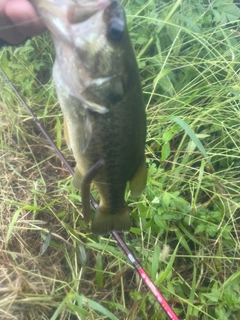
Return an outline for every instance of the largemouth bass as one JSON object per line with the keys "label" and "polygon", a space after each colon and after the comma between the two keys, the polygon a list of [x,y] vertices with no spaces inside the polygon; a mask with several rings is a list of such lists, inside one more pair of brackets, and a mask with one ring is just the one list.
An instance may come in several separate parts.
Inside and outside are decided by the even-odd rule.
{"label": "largemouth bass", "polygon": [[56,57],[53,70],[53,76],[59,101],[64,117],[64,132],[67,143],[72,151],[77,164],[73,184],[75,188],[81,189],[82,199],[82,211],[86,223],[90,222],[90,186],[93,181],[100,195],[100,204],[92,222],[92,231],[96,234],[106,234],[112,231],[128,231],[130,227],[130,219],[128,207],[125,201],[125,192],[128,181],[132,196],[139,197],[145,187],[147,174],[144,154],[146,131],[146,118],[137,63],[128,33],[124,11],[118,0],[57,0],[53,1],[41,0],[31,0],[52,35],[56,52]]}

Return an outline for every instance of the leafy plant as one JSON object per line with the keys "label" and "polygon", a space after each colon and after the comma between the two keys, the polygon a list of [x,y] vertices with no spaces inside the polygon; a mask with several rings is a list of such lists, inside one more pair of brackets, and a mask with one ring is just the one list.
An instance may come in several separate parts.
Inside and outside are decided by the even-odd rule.
{"label": "leafy plant", "polygon": [[[239,85],[240,39],[239,27],[240,11],[238,3],[220,0],[215,1],[195,0],[184,1],[124,0],[130,34],[139,64],[148,123],[146,154],[149,174],[146,192],[139,200],[128,197],[132,222],[130,233],[124,235],[124,239],[181,319],[193,320],[224,319],[234,320],[240,318],[239,246],[239,221],[240,199],[239,195],[240,139]],[[71,184],[71,178],[39,132],[33,125],[8,85],[1,77],[1,153],[0,172],[2,205],[0,230],[3,250],[0,254],[2,265],[0,316],[4,319],[16,317],[25,319],[31,316],[37,319],[167,319],[154,299],[144,286],[112,237],[95,237],[81,219],[81,196],[74,191]],[[17,48],[5,48],[0,51],[1,66],[12,80],[48,130],[73,167],[74,161],[63,140],[60,109],[57,104],[51,78],[53,58],[53,48],[48,34],[27,42],[25,46]],[[97,192],[93,188],[92,193],[97,199]],[[43,244],[46,251],[41,255]]]}

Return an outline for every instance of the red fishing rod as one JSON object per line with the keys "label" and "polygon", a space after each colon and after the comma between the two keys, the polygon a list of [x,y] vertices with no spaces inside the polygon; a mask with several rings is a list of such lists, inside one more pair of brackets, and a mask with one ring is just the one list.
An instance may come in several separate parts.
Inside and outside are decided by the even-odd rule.
{"label": "red fishing rod", "polygon": [[[153,295],[167,315],[169,319],[176,320],[180,320],[174,312],[163,296],[158,289],[154,284],[146,272],[131,252],[125,243],[122,239],[117,232],[113,231],[112,234],[124,252],[135,269],[138,273],[145,284],[149,289]],[[21,102],[25,107],[31,116],[33,121],[38,127],[50,144],[60,159],[64,164],[69,172],[74,176],[74,171],[67,161],[63,154],[57,147],[47,132],[43,127],[40,122],[29,107],[24,100],[20,95],[15,87],[4,71],[0,68],[1,71],[4,77],[11,87]],[[97,211],[98,205],[94,198],[90,194],[90,199],[92,206]]]}

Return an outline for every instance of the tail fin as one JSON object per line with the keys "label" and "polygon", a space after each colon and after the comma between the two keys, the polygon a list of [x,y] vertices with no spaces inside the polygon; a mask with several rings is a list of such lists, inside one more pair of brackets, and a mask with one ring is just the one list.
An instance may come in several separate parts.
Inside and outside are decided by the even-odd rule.
{"label": "tail fin", "polygon": [[92,232],[95,234],[102,235],[107,234],[113,231],[118,231],[120,232],[125,231],[129,231],[131,224],[130,220],[129,211],[127,206],[126,204],[115,214],[111,214],[109,213],[100,206],[99,207],[93,219],[92,226]]}

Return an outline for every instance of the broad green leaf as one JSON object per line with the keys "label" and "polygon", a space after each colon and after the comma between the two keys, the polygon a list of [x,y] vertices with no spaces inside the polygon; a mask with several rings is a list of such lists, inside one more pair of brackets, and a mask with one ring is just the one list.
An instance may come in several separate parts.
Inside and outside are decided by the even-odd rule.
{"label": "broad green leaf", "polygon": [[90,308],[91,308],[97,312],[98,312],[108,317],[109,319],[114,320],[119,320],[118,318],[114,316],[115,315],[97,302],[86,297],[82,295],[76,295],[72,297],[72,299],[77,301],[80,306],[84,306]]}
{"label": "broad green leaf", "polygon": [[204,157],[211,167],[212,167],[211,160],[210,162],[209,156],[208,156],[206,151],[200,140],[199,140],[197,136],[185,121],[178,117],[174,116],[172,118],[173,122],[174,121],[180,125],[183,129],[189,136],[195,144]]}
{"label": "broad green leaf", "polygon": [[170,146],[169,142],[167,142],[163,144],[162,148],[161,157],[162,161],[164,161],[169,157],[170,153]]}

